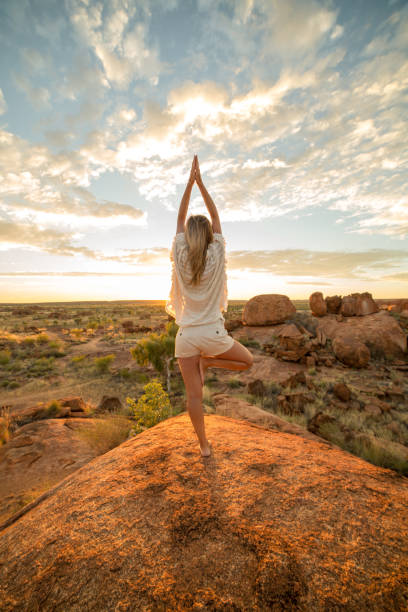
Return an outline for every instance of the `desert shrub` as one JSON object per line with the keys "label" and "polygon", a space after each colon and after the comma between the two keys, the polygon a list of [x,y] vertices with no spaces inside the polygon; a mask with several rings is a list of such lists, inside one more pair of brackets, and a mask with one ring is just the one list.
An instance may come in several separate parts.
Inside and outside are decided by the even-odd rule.
{"label": "desert shrub", "polygon": [[16,381],[11,381],[8,386],[8,389],[12,389],[16,388],[20,386],[18,382]]}
{"label": "desert shrub", "polygon": [[315,317],[314,317],[307,312],[301,312],[297,311],[293,317],[291,317],[290,322],[295,324],[299,324],[302,326],[314,336],[316,336],[316,332],[318,324],[318,322]]}
{"label": "desert shrub", "polygon": [[35,338],[31,337],[27,337],[23,339],[22,344],[24,346],[28,348],[31,348],[35,346],[36,342]]}
{"label": "desert shrub", "polygon": [[57,400],[52,400],[45,408],[46,418],[51,418],[55,417],[60,413],[61,407],[61,403]]}
{"label": "desert shrub", "polygon": [[236,377],[233,377],[229,379],[227,385],[231,388],[237,388],[243,386],[244,383]]}
{"label": "desert shrub", "polygon": [[82,354],[84,355],[79,355],[71,358],[71,363],[74,365],[80,364],[87,356],[88,355]]}
{"label": "desert shrub", "polygon": [[118,372],[119,377],[127,380],[128,378],[129,380],[132,376],[132,374],[129,368],[120,368]]}
{"label": "desert shrub", "polygon": [[0,365],[4,365],[8,364],[11,358],[11,352],[7,349],[5,350],[0,351]]}
{"label": "desert shrub", "polygon": [[42,357],[33,361],[29,367],[28,372],[30,375],[35,377],[42,376],[53,371],[54,367],[54,357]]}
{"label": "desert shrub", "polygon": [[107,452],[119,445],[127,439],[132,425],[130,420],[124,416],[119,414],[113,414],[97,420],[90,426],[86,426],[77,430],[77,434],[100,454]]}
{"label": "desert shrub", "polygon": [[169,417],[171,413],[171,405],[169,397],[158,379],[153,379],[153,381],[145,385],[144,389],[145,393],[139,398],[137,402],[133,399],[129,397],[126,398],[126,402],[133,410],[133,415],[135,423],[131,431],[133,436],[153,426]]}
{"label": "desert shrub", "polygon": [[36,337],[36,340],[37,344],[47,344],[50,340],[49,336],[43,332]]}
{"label": "desert shrub", "polygon": [[267,395],[271,396],[276,395],[278,395],[281,391],[281,386],[278,384],[272,381],[271,383],[267,384]]}
{"label": "desert shrub", "polygon": [[101,374],[105,373],[109,371],[110,364],[114,361],[115,357],[114,353],[109,355],[103,356],[104,357],[95,358],[94,361],[95,366],[98,373]]}
{"label": "desert shrub", "polygon": [[240,343],[249,348],[251,347],[256,348],[261,348],[261,346],[259,342],[257,340],[244,336],[240,338]]}
{"label": "desert shrub", "polygon": [[65,354],[61,349],[61,344],[56,341],[50,341],[48,345],[47,349],[44,355],[48,356],[61,357],[65,355]]}
{"label": "desert shrub", "polygon": [[308,369],[308,373],[311,375],[315,375],[316,373],[317,372],[315,367],[311,367]]}

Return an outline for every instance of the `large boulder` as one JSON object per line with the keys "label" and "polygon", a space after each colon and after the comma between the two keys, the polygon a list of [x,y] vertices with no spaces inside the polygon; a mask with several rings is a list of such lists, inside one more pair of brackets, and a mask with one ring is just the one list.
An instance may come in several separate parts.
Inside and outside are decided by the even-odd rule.
{"label": "large boulder", "polygon": [[343,297],[340,312],[344,317],[355,316],[362,316],[372,314],[377,312],[380,310],[378,305],[373,299],[371,293],[367,292],[362,293],[354,293]]}
{"label": "large boulder", "polygon": [[205,415],[206,432],[213,448],[213,457],[202,458],[189,416],[184,413],[156,425],[97,458],[69,476],[44,497],[35,500],[27,510],[0,527],[0,589],[2,610],[182,610],[186,612],[197,610],[404,610],[408,595],[408,487],[405,479],[391,470],[378,467],[324,441],[281,432],[220,415]]}
{"label": "large boulder", "polygon": [[277,294],[262,294],[251,298],[245,305],[242,318],[244,325],[255,326],[272,325],[282,323],[293,316],[296,312],[296,308],[287,295]]}
{"label": "large boulder", "polygon": [[398,322],[388,311],[381,310],[378,312],[362,317],[348,317],[340,322],[336,320],[336,315],[329,315],[321,319],[317,319],[318,323],[318,330],[322,331],[333,341],[335,337],[341,337],[342,335],[351,336],[363,343],[368,347],[372,358],[377,359],[390,359],[407,357],[407,337]]}
{"label": "large boulder", "polygon": [[310,295],[309,299],[309,303],[310,309],[314,315],[319,316],[324,316],[327,312],[327,306],[325,301],[321,292],[316,291]]}
{"label": "large boulder", "polygon": [[364,367],[370,359],[370,352],[366,345],[351,335],[345,335],[336,336],[332,344],[334,353],[339,360],[347,366],[359,368]]}
{"label": "large boulder", "polygon": [[327,296],[325,299],[326,304],[327,308],[327,313],[331,314],[335,314],[339,313],[341,307],[342,301],[342,300],[341,296],[335,295],[333,296]]}

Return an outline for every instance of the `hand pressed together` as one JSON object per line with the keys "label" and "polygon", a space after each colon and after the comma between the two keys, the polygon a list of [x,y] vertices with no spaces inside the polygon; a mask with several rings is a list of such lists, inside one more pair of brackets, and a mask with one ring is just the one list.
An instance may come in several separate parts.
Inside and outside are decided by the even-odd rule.
{"label": "hand pressed together", "polygon": [[194,184],[195,180],[199,186],[202,182],[199,165],[198,159],[198,155],[194,155],[194,156],[190,173],[189,182],[189,183]]}

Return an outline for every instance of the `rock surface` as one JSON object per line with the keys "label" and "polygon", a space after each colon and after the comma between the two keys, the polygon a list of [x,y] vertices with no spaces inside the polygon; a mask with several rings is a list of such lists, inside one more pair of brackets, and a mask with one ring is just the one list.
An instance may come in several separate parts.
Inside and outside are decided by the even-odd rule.
{"label": "rock surface", "polygon": [[347,317],[341,322],[337,321],[336,315],[329,315],[318,319],[318,328],[326,334],[333,341],[335,337],[352,336],[357,340],[367,345],[373,358],[399,358],[407,356],[407,337],[398,323],[391,314],[381,309],[378,313],[374,313],[363,317]]}
{"label": "rock surface", "polygon": [[351,333],[347,334],[337,334],[332,343],[334,353],[339,360],[347,366],[359,368],[366,366],[370,359],[370,352],[366,345],[357,339]]}
{"label": "rock surface", "polygon": [[76,430],[79,426],[86,427],[93,427],[96,420],[87,418],[68,419],[58,418],[35,421],[18,428],[8,443],[0,447],[0,521],[5,519],[26,495],[33,489],[49,488],[50,483],[54,484],[95,457],[97,453],[83,440],[76,435]]}
{"label": "rock surface", "polygon": [[329,610],[401,610],[407,608],[408,586],[408,479],[317,440],[271,430],[219,415],[205,415],[206,429],[214,450],[211,458],[201,458],[189,417],[185,413],[161,423],[88,463],[34,503],[26,512],[0,529],[0,596],[3,610],[206,610],[295,610],[321,612]]}
{"label": "rock surface", "polygon": [[343,297],[340,312],[344,317],[355,316],[362,316],[375,313],[379,311],[379,307],[373,299],[371,293],[367,292],[361,293],[354,293]]}
{"label": "rock surface", "polygon": [[296,308],[287,295],[277,294],[262,294],[254,297],[246,302],[242,316],[242,320],[245,325],[272,325],[284,322],[296,313]]}
{"label": "rock surface", "polygon": [[335,314],[339,313],[341,307],[342,301],[342,300],[341,296],[335,295],[333,296],[327,296],[325,299],[327,307],[327,313],[331,314]]}

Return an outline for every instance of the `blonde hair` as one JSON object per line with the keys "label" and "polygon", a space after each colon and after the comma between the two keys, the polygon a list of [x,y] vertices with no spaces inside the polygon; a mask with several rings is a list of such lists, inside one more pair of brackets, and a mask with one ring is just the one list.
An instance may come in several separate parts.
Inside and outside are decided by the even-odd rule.
{"label": "blonde hair", "polygon": [[185,236],[189,251],[189,260],[191,271],[191,279],[189,284],[194,286],[199,284],[206,265],[206,258],[208,246],[213,240],[213,231],[211,223],[205,215],[191,215],[186,222],[185,231]]}

